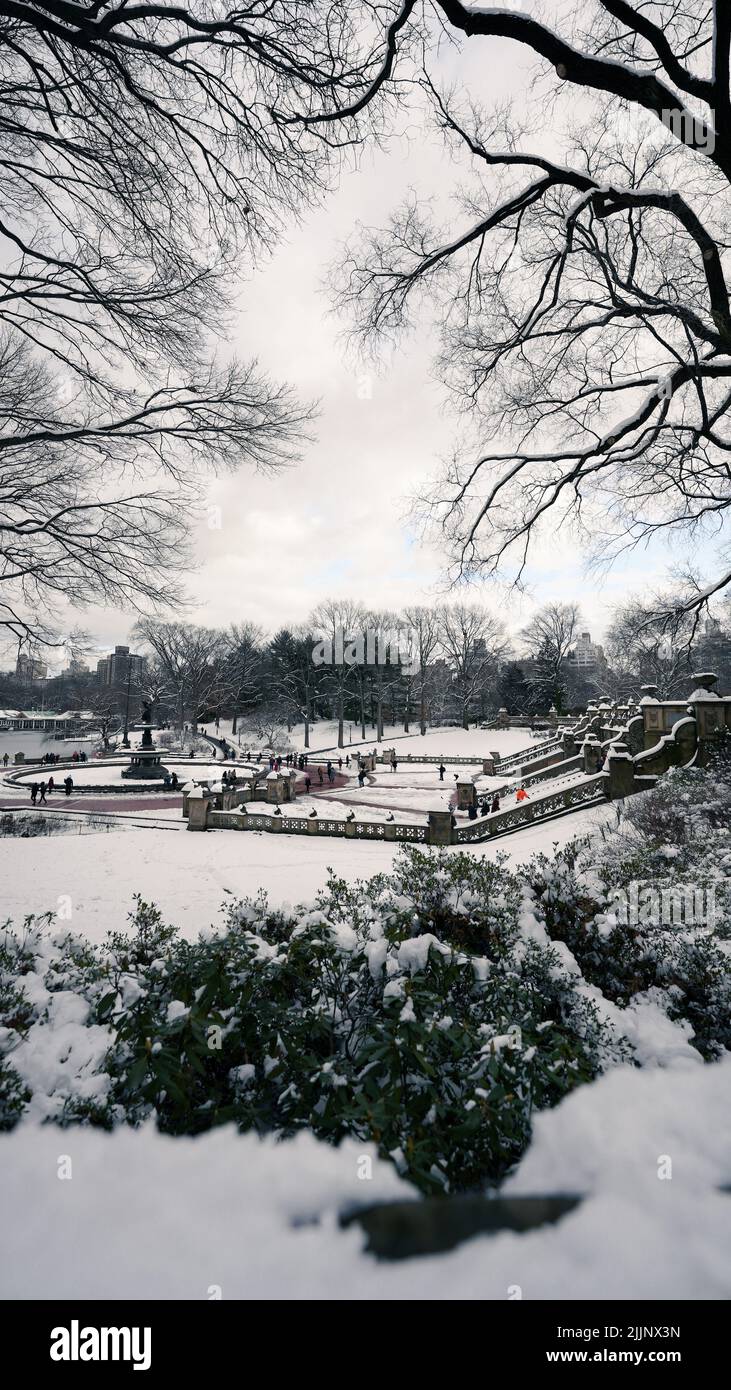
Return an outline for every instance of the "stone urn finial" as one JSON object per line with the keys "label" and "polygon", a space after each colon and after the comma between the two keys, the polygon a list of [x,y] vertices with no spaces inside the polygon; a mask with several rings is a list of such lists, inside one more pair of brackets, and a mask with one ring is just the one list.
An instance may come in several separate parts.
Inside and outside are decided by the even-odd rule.
{"label": "stone urn finial", "polygon": [[700,672],[692,675],[691,679],[695,689],[700,689],[706,691],[715,695],[717,693],[713,689],[718,680],[717,674],[712,672]]}

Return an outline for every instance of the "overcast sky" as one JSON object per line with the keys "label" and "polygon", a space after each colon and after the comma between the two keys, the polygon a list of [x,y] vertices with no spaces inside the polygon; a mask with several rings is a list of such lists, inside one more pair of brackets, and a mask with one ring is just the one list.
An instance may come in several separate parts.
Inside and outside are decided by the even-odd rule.
{"label": "overcast sky", "polygon": [[[190,619],[214,626],[252,618],[269,631],[303,619],[325,595],[347,596],[376,607],[394,608],[443,596],[443,559],[438,550],[424,545],[409,525],[404,499],[423,486],[454,439],[455,424],[431,375],[428,324],[403,342],[380,377],[348,358],[341,337],[343,325],[330,316],[323,281],[338,246],[359,220],[378,226],[411,188],[444,196],[455,176],[438,136],[413,126],[385,152],[366,153],[359,168],[343,176],[339,190],[279,247],[270,263],[241,288],[231,347],[244,357],[256,355],[273,376],[290,381],[304,398],[321,401],[317,435],[298,468],[268,478],[246,472],[211,483],[208,501],[222,510],[220,530],[203,523],[196,529],[196,574],[190,579]],[[531,594],[519,601],[487,587],[472,588],[467,596],[500,608],[512,629],[518,631],[536,606],[550,599],[579,600],[587,627],[600,639],[611,607],[626,591],[637,590],[662,567],[662,554],[636,556],[602,582],[586,573],[572,540],[559,537],[541,550],[530,574]],[[522,84],[526,64],[515,44],[479,41],[468,44],[462,56],[449,55],[444,64],[487,100]],[[127,638],[132,619],[120,612],[93,610],[81,619],[100,651]]]}

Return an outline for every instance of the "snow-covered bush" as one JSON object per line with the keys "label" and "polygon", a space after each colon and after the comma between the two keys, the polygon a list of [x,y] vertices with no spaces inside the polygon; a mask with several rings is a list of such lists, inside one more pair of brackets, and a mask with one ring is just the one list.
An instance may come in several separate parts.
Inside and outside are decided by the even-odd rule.
{"label": "snow-covered bush", "polygon": [[[153,907],[138,901],[131,936],[111,935],[102,949],[29,920],[19,934],[5,928],[0,961],[4,990],[0,1039],[7,1086],[6,1128],[26,1106],[37,1118],[111,1126],[155,1116],[163,1131],[192,1134],[232,1119],[242,1128],[286,1136],[304,1128],[335,1143],[348,1136],[371,1142],[425,1190],[457,1189],[501,1179],[529,1142],[532,1111],[551,1105],[624,1052],[622,1044],[579,992],[555,948],[524,932],[520,884],[506,869],[461,855],[427,855],[409,848],[392,874],[352,886],[333,878],[312,909],[272,911],[263,896],[228,907],[222,928],[195,943],[183,942]],[[462,948],[465,940],[479,944],[480,953]]]}
{"label": "snow-covered bush", "polygon": [[[728,923],[678,928],[623,920],[613,904],[632,876],[672,883],[721,874],[729,858],[729,832],[717,808],[723,799],[712,774],[694,772],[651,794],[642,820],[625,818],[599,843],[575,844],[520,869],[464,853],[403,848],[389,874],[350,884],[334,876],[310,906],[273,910],[265,895],[226,906],[221,924],[194,942],[183,941],[155,907],[138,899],[129,934],[111,933],[103,947],[92,947],[47,918],[0,930],[0,1125],[10,1129],[22,1114],[63,1124],[138,1125],[150,1118],[171,1134],[194,1134],[223,1123],[285,1138],[305,1129],[335,1144],[347,1137],[372,1144],[425,1191],[457,1190],[499,1181],[514,1166],[529,1140],[533,1115],[618,1061],[641,1065],[717,1058],[731,1044]],[[685,857],[668,852],[658,827],[678,796],[687,797],[693,832]]]}
{"label": "snow-covered bush", "polygon": [[[655,788],[624,803],[615,825],[587,844],[566,846],[551,858],[537,857],[530,866],[529,879],[551,938],[565,943],[576,958],[587,981],[599,987],[607,998],[623,1006],[636,994],[659,987],[664,993],[668,1017],[687,1020],[692,1026],[695,1046],[709,1060],[731,1045],[731,764],[721,757],[708,769],[677,769],[667,774]],[[659,906],[664,898],[671,908],[658,913],[642,908],[649,889]],[[640,911],[632,911],[632,885]],[[708,920],[708,904],[713,904],[712,921]],[[690,920],[685,901],[691,904]]]}

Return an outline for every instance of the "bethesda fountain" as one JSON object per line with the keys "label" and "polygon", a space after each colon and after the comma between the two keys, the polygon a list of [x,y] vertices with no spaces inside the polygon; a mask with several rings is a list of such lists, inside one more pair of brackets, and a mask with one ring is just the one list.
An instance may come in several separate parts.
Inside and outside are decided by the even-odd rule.
{"label": "bethesda fountain", "polygon": [[139,746],[130,752],[130,766],[122,770],[121,776],[126,779],[161,780],[168,776],[168,770],[161,762],[161,752],[153,742],[151,708],[149,701],[144,701],[140,725],[133,726],[136,731],[142,730],[142,738]]}

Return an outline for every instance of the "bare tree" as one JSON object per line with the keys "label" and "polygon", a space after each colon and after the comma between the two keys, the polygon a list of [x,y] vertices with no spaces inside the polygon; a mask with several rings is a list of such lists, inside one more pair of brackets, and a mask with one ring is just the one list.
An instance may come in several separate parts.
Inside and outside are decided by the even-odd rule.
{"label": "bare tree", "polygon": [[509,647],[503,623],[483,608],[462,604],[440,608],[440,645],[451,670],[453,694],[458,707],[463,728],[469,729],[469,718],[488,681],[493,678]]}
{"label": "bare tree", "polygon": [[642,683],[656,685],[660,698],[669,698],[684,692],[692,669],[692,646],[694,634],[693,616],[678,609],[674,623],[670,626],[666,617],[658,616],[674,609],[673,596],[659,595],[649,602],[645,599],[631,599],[615,610],[607,635],[607,646],[613,665],[621,672],[626,684],[630,681],[635,689]]}
{"label": "bare tree", "polygon": [[580,620],[578,605],[553,602],[546,605],[537,612],[521,633],[522,641],[527,651],[539,668],[536,673],[537,680],[531,683],[537,686],[541,702],[553,703],[558,711],[562,712],[563,698],[565,692],[564,665],[575,639],[577,627]]}
{"label": "bare tree", "polygon": [[352,641],[367,624],[363,606],[351,600],[326,599],[316,608],[308,621],[312,631],[320,636],[326,648],[323,654],[329,658],[322,663],[323,683],[333,691],[338,725],[338,748],[344,747],[344,717],[346,692],[352,684],[354,671],[357,667],[355,656],[350,654],[348,649]]}
{"label": "bare tree", "polygon": [[194,727],[203,714],[216,707],[231,692],[225,674],[226,635],[220,631],[180,622],[166,623],[146,618],[138,621],[133,631],[135,637],[151,648],[175,695],[177,721],[180,739],[182,739],[186,714],[189,714]]}
{"label": "bare tree", "polygon": [[420,733],[425,736],[427,727],[426,713],[430,666],[439,648],[440,636],[440,617],[438,609],[414,605],[405,611],[404,618],[410,632],[413,649],[414,666],[418,669],[415,678],[418,700]]}
{"label": "bare tree", "polygon": [[[354,309],[364,336],[399,331],[420,293],[444,308],[443,374],[474,421],[474,442],[449,462],[424,514],[442,529],[457,574],[508,574],[520,584],[535,540],[563,525],[574,529],[597,561],[607,562],[656,536],[694,537],[718,533],[730,503],[728,410],[731,403],[731,326],[728,279],[731,142],[730,56],[731,8],[726,0],[587,0],[561,9],[554,28],[540,21],[528,0],[517,9],[435,0],[434,11],[450,36],[479,41],[488,62],[491,38],[514,40],[539,59],[538,116],[531,141],[528,105],[486,111],[476,102],[440,91],[427,70],[421,85],[454,156],[466,158],[476,178],[448,226],[435,226],[430,210],[413,197],[382,233],[368,234],[351,248],[341,287],[340,302]],[[406,2],[384,38],[384,72],[360,98],[363,103],[389,79],[389,66],[421,8]],[[687,600],[695,609],[731,581],[731,568],[723,560],[714,579]]]}
{"label": "bare tree", "polygon": [[9,0],[0,7],[0,136],[3,192],[0,232],[0,619],[13,635],[50,636],[40,620],[61,596],[76,606],[96,602],[150,610],[178,600],[202,469],[240,467],[278,468],[296,457],[310,417],[286,388],[272,385],[256,365],[219,356],[229,326],[228,296],[243,256],[248,267],[304,207],[323,197],[342,151],[352,147],[376,107],[321,127],[315,117],[350,104],[354,88],[371,84],[381,67],[380,27],[366,4],[247,1],[233,10],[220,0],[193,6],[162,0],[136,4],[121,0]]}

